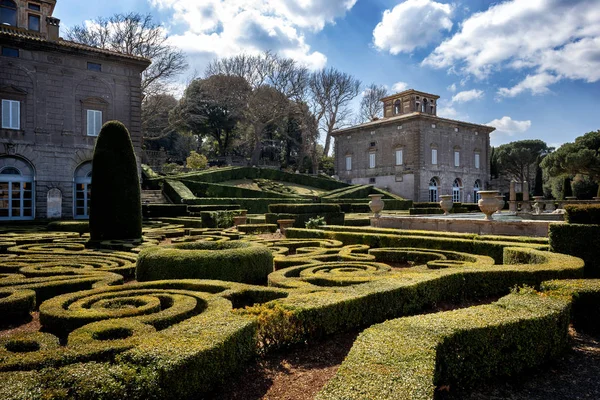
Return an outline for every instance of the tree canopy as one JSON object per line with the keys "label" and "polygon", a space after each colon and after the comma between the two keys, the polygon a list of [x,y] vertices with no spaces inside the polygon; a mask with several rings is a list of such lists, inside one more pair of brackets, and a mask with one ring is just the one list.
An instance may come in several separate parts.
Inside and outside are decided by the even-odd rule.
{"label": "tree canopy", "polygon": [[539,160],[552,150],[543,140],[521,140],[498,146],[495,150],[493,154],[499,173],[504,175],[510,179],[515,179],[519,181],[527,181],[531,182],[534,177]]}
{"label": "tree canopy", "polygon": [[542,166],[547,172],[549,176],[554,177],[565,174],[570,175],[575,175],[579,174],[587,176],[596,183],[600,183],[600,130],[589,132],[575,139],[574,143],[565,143],[554,152],[546,157],[542,162]]}

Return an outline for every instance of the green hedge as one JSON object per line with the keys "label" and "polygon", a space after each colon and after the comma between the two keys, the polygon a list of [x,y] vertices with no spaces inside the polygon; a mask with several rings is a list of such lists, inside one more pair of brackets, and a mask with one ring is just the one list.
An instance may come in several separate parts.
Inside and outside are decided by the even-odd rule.
{"label": "green hedge", "polygon": [[237,228],[240,232],[257,234],[264,233],[275,233],[279,226],[275,224],[268,224],[248,224],[238,225]]}
{"label": "green hedge", "polygon": [[242,214],[242,210],[225,210],[223,211],[204,211],[200,212],[201,221],[204,228],[228,228],[233,226],[233,218]]}
{"label": "green hedge", "polygon": [[174,180],[168,179],[164,181],[163,188],[163,192],[172,202],[176,204],[180,204],[184,203],[187,204],[196,198],[194,195],[187,187],[184,183]]}
{"label": "green hedge", "polygon": [[198,279],[215,279],[248,283],[260,283],[265,282],[268,274],[273,271],[273,258],[270,251],[266,247],[253,243],[224,241],[226,242],[207,242],[187,243],[169,246],[155,247],[145,249],[140,252],[136,268],[136,277],[138,281],[193,278]]}
{"label": "green hedge", "polygon": [[179,175],[177,178],[200,182],[215,183],[241,179],[266,179],[293,183],[317,188],[325,190],[333,190],[350,186],[335,180],[303,174],[294,174],[274,169],[265,168],[243,167],[229,167],[227,168],[221,168]]}
{"label": "green hedge", "polygon": [[[413,202],[412,200],[392,199],[388,199],[384,198],[381,200],[385,203],[384,210],[407,210],[412,207]],[[368,204],[370,200],[367,196],[367,198],[346,198],[342,199],[332,198],[321,198],[321,203],[347,204]]]}
{"label": "green hedge", "polygon": [[47,226],[47,230],[52,231],[75,232],[81,234],[90,232],[89,221],[52,221]]}
{"label": "green hedge", "polygon": [[188,206],[184,204],[142,204],[142,213],[145,218],[172,217],[188,216]]}
{"label": "green hedge", "polygon": [[296,214],[309,213],[313,214],[324,213],[341,213],[340,205],[330,204],[271,204],[268,208],[270,213],[281,213]]}
{"label": "green hedge", "polygon": [[92,163],[92,184],[91,195],[94,200],[91,204],[90,211],[90,238],[93,243],[105,240],[138,239],[142,237],[142,218],[140,192],[137,163],[129,132],[121,122],[115,121],[109,121],[103,125],[96,141]]}
{"label": "green hedge", "polygon": [[336,213],[330,213],[323,212],[319,213],[307,213],[299,214],[277,213],[265,213],[265,220],[267,224],[277,224],[277,221],[283,219],[294,219],[295,221],[293,226],[297,228],[301,228],[305,227],[307,222],[311,219],[319,217],[323,217],[327,225],[344,225],[345,214],[340,212]]}
{"label": "green hedge", "polygon": [[565,205],[565,221],[569,223],[576,224],[593,224],[600,225],[600,204],[576,204],[572,205]]}
{"label": "green hedge", "polygon": [[585,277],[600,277],[600,225],[574,224],[569,224],[553,223],[549,225],[549,241],[551,250],[555,252],[572,255],[582,258],[585,262]]}
{"label": "green hedge", "polygon": [[204,211],[213,211],[234,210],[238,210],[242,208],[239,204],[208,204],[206,205],[191,205],[187,206],[190,213],[198,213]]}
{"label": "green hedge", "polygon": [[34,290],[26,289],[4,289],[0,288],[0,315],[2,315],[2,321],[0,321],[0,326],[26,316],[33,310],[36,303]]}
{"label": "green hedge", "polygon": [[321,400],[351,398],[388,399],[392,398],[413,399],[434,399],[437,386],[448,385],[452,387],[469,386],[478,381],[503,375],[516,375],[525,369],[540,365],[559,354],[567,345],[570,302],[563,298],[543,297],[534,293],[510,294],[493,304],[452,311],[397,319],[373,326],[362,332],[334,377],[316,397]]}
{"label": "green hedge", "polygon": [[282,203],[297,203],[298,199],[286,198],[195,198],[193,199],[184,200],[186,204],[194,205],[215,204],[239,204],[242,209],[246,209],[248,213],[257,214],[263,214],[268,212],[268,205],[275,203],[279,204]]}
{"label": "green hedge", "polygon": [[245,198],[287,198],[294,197],[298,198],[301,196],[291,195],[244,188],[213,183],[198,182],[189,180],[181,180],[180,182],[184,183],[194,194],[197,197],[206,197],[210,198],[227,197],[236,198],[234,197]]}

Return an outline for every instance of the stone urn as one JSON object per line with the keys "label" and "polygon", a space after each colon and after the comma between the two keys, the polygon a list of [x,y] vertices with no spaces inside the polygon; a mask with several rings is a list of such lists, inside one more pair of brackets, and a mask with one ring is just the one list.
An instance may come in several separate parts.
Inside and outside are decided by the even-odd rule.
{"label": "stone urn", "polygon": [[505,203],[504,196],[502,195],[496,195],[495,198],[496,198],[498,203],[496,211],[499,213],[504,207]]}
{"label": "stone urn", "polygon": [[439,203],[441,208],[444,212],[444,215],[449,215],[450,210],[452,209],[453,205],[452,195],[440,195],[440,197],[441,201]]}
{"label": "stone urn", "polygon": [[247,220],[247,216],[245,215],[241,215],[237,216],[234,216],[233,218],[233,222],[234,226],[242,225],[246,224]]}
{"label": "stone urn", "polygon": [[279,225],[280,229],[280,233],[283,235],[285,235],[287,229],[293,227],[294,223],[295,223],[295,219],[279,219],[281,220],[277,220],[277,222]]}
{"label": "stone urn", "polygon": [[370,194],[371,201],[368,203],[371,210],[374,213],[375,217],[379,217],[380,213],[384,208],[384,203],[382,199],[383,195],[381,194]]}
{"label": "stone urn", "polygon": [[499,193],[496,191],[490,190],[488,191],[479,191],[478,193],[481,197],[479,201],[478,200],[478,205],[480,209],[485,215],[485,220],[492,221],[492,214],[497,211],[498,207],[498,200],[496,197]]}

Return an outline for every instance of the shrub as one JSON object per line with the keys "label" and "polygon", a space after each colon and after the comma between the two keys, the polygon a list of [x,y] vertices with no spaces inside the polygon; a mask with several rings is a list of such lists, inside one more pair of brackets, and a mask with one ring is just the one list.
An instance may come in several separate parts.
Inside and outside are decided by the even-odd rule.
{"label": "shrub", "polygon": [[242,210],[225,210],[223,211],[204,211],[200,212],[200,216],[202,221],[202,226],[205,228],[228,228],[233,226],[233,220],[234,216],[242,215]]}
{"label": "shrub", "polygon": [[192,278],[199,279],[216,279],[234,282],[255,283],[265,282],[268,274],[273,271],[273,256],[267,248],[258,244],[242,242],[229,242],[207,242],[187,243],[169,246],[155,247],[145,249],[140,252],[136,268],[136,276],[139,281]]}
{"label": "shrub", "polygon": [[311,218],[305,223],[305,227],[308,229],[315,229],[320,227],[326,225],[326,222],[324,218],[325,217],[319,216],[315,218]]}
{"label": "shrub", "polygon": [[140,193],[140,186],[135,155],[129,133],[123,124],[117,121],[109,121],[102,127],[95,146],[92,164],[92,201],[89,221],[91,237],[91,241],[130,239],[139,239],[142,235],[142,219]]}
{"label": "shrub", "polygon": [[90,232],[89,221],[53,221],[48,224],[47,229],[51,231],[76,232],[80,234],[86,233]]}
{"label": "shrub", "polygon": [[582,258],[585,263],[585,277],[600,277],[600,225],[572,224],[566,224],[554,223],[549,225],[549,241],[551,251],[570,255]]}
{"label": "shrub", "polygon": [[576,224],[593,224],[600,225],[600,204],[575,204],[571,205],[565,205],[565,221],[569,223]]}
{"label": "shrub", "polygon": [[208,161],[205,155],[199,154],[195,151],[191,151],[189,156],[186,159],[186,167],[193,170],[202,170],[207,168],[208,162]]}
{"label": "shrub", "polygon": [[257,234],[264,233],[275,233],[277,229],[277,224],[244,224],[242,225],[238,225],[237,228],[240,232]]}

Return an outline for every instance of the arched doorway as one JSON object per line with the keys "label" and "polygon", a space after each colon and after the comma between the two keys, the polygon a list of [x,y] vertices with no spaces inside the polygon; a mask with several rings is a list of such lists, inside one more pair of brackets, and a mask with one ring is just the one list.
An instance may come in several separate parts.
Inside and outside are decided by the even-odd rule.
{"label": "arched doorway", "polygon": [[74,207],[73,216],[77,219],[85,219],[89,218],[89,213],[91,201],[91,188],[92,166],[92,162],[85,162],[78,167],[75,171],[74,178]]}
{"label": "arched doorway", "polygon": [[454,203],[462,202],[462,181],[458,178],[456,178],[453,183],[452,191],[453,201]]}
{"label": "arched doorway", "polygon": [[432,202],[437,202],[438,200],[438,196],[439,178],[435,177],[432,177],[429,183],[429,201]]}
{"label": "arched doorway", "polygon": [[0,157],[0,220],[25,220],[34,219],[34,171],[32,166],[27,161],[14,157]]}
{"label": "arched doorway", "polygon": [[483,189],[481,189],[481,184],[480,180],[476,180],[474,184],[473,191],[474,192],[473,195],[474,202],[477,203],[480,198],[479,191]]}

